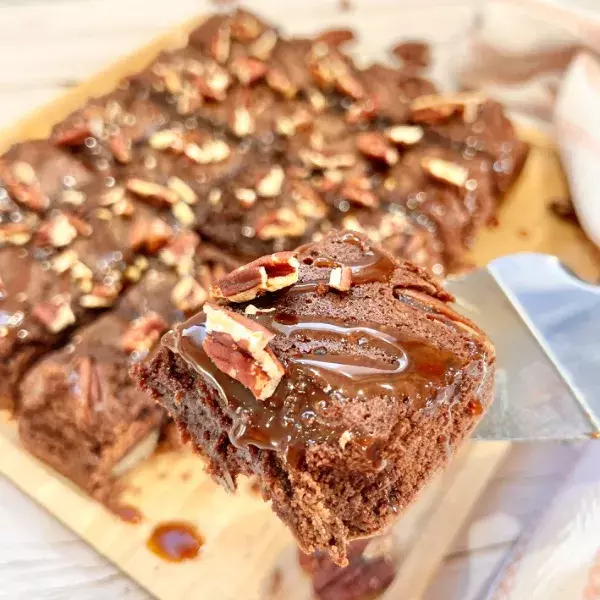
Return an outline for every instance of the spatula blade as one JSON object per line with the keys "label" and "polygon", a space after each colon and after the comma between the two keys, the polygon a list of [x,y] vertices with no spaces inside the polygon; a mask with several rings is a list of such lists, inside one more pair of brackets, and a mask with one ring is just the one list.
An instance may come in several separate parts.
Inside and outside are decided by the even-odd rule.
{"label": "spatula blade", "polygon": [[523,253],[496,259],[485,268],[448,282],[447,288],[457,297],[456,309],[470,318],[488,333],[496,347],[497,361],[495,400],[475,433],[475,438],[493,440],[573,440],[600,436],[600,288],[583,282],[567,271],[555,257],[530,253]]}

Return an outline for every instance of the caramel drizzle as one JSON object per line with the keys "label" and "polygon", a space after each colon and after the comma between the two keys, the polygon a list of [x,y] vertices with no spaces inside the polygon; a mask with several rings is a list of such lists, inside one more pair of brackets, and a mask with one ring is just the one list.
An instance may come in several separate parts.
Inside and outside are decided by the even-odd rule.
{"label": "caramel drizzle", "polygon": [[[304,352],[283,358],[286,374],[274,394],[265,401],[257,400],[248,389],[219,370],[201,348],[206,334],[204,313],[200,313],[178,327],[164,340],[167,346],[178,354],[218,392],[223,409],[232,421],[229,436],[233,444],[244,449],[251,445],[280,452],[285,460],[297,466],[301,464],[306,448],[321,443],[338,443],[345,429],[342,423],[330,416],[332,407],[347,402],[376,402],[378,398],[392,398],[397,402],[408,403],[411,410],[420,410],[435,404],[451,401],[462,376],[462,365],[454,354],[432,347],[426,340],[412,337],[390,326],[372,322],[357,322],[350,324],[341,321],[269,311],[260,312],[254,317],[261,325],[282,336],[295,339],[303,345]],[[342,240],[361,247],[363,258],[351,265],[354,285],[375,281],[389,281],[395,269],[395,264],[389,256],[373,248],[358,236],[347,232]],[[368,461],[383,468],[378,440],[359,431],[348,432],[353,443]],[[313,293],[324,284],[323,280],[298,283],[285,291],[283,295]],[[336,266],[335,262],[323,257],[315,257],[312,261],[313,266],[329,268]]]}
{"label": "caramel drizzle", "polygon": [[[409,400],[413,409],[419,409],[451,399],[462,374],[457,358],[427,345],[424,341],[412,339],[381,324],[365,323],[349,326],[341,322],[300,319],[291,325],[289,315],[263,314],[257,319],[260,323],[287,337],[304,337],[308,334],[315,349],[286,359],[286,375],[274,394],[265,401],[256,400],[250,391],[215,367],[201,347],[205,335],[204,314],[197,315],[177,328],[165,342],[217,390],[222,401],[222,407],[233,422],[229,434],[233,444],[241,448],[251,445],[280,452],[290,463],[299,464],[306,448],[319,443],[337,442],[344,431],[344,426],[328,418],[328,409],[339,402],[385,396],[392,397],[399,401]],[[350,353],[330,354],[323,353],[330,344],[359,345],[366,351],[377,351],[386,358],[363,358]],[[371,448],[377,440],[358,432],[350,432],[359,441],[357,445],[369,461],[378,463],[380,454]]]}

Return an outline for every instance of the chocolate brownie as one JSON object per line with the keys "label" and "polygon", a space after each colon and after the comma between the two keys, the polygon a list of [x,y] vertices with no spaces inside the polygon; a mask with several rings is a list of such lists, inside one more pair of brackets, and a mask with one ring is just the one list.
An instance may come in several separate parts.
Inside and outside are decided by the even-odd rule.
{"label": "chocolate brownie", "polygon": [[450,308],[451,297],[424,271],[406,262],[399,263],[360,233],[336,233],[296,251],[265,256],[221,279],[212,289],[215,300],[204,305],[203,311],[168,332],[158,353],[150,362],[133,365],[132,373],[140,388],[156,399],[191,436],[199,451],[209,459],[211,475],[229,489],[235,489],[238,474],[260,476],[263,493],[278,516],[290,527],[304,551],[325,550],[338,564],[346,563],[346,546],[351,540],[374,535],[388,526],[412,501],[435,472],[444,467],[458,446],[472,432],[492,398],[495,353],[485,334]]}
{"label": "chocolate brownie", "polygon": [[73,299],[73,295],[76,291],[68,277],[54,273],[40,262],[34,259],[26,248],[12,246],[0,248],[0,408],[12,408],[17,394],[16,386],[21,376],[35,359],[64,340],[83,310]]}
{"label": "chocolate brownie", "polygon": [[150,269],[141,281],[128,292],[115,310],[102,316],[93,323],[79,330],[70,343],[63,348],[46,356],[28,372],[21,385],[22,402],[19,413],[19,432],[21,442],[26,449],[86,490],[102,499],[106,499],[107,485],[133,463],[132,452],[141,458],[150,454],[155,447],[164,417],[163,411],[133,385],[128,376],[128,365],[147,356],[174,318],[181,315],[170,302],[170,293],[177,280],[175,273]]}
{"label": "chocolate brownie", "polygon": [[16,144],[0,158],[0,198],[3,192],[19,206],[35,213],[42,214],[51,208],[60,207],[64,201],[68,200],[73,191],[90,182],[92,177],[82,164],[67,153],[53,146],[46,140],[36,140]]}

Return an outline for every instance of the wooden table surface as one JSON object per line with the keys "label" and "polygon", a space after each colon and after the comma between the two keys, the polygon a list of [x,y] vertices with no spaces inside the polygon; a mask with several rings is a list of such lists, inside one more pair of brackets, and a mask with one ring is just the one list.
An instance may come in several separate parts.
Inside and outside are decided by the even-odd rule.
{"label": "wooden table surface", "polygon": [[[212,8],[210,3],[197,0],[170,0],[166,2],[151,2],[139,0],[0,0],[0,128],[9,125],[32,109],[97,71],[108,62],[134,49],[177,23]],[[483,596],[489,580],[497,571],[521,532],[536,520],[581,452],[581,448],[567,444],[540,444],[516,446],[458,537],[426,596],[427,600],[474,600]],[[88,599],[126,598],[134,600],[148,598],[147,594],[5,480],[0,480],[0,598],[13,600]],[[442,72],[451,48],[473,21],[478,0],[407,0],[402,3],[402,19],[390,19],[391,0],[352,0],[353,11],[340,12],[339,0],[283,2],[275,0],[257,0],[246,4],[280,23],[292,24],[295,32],[313,32],[327,22],[360,26],[366,33],[362,48],[379,47],[381,39],[393,39],[404,36],[427,37],[439,44],[438,63]]]}

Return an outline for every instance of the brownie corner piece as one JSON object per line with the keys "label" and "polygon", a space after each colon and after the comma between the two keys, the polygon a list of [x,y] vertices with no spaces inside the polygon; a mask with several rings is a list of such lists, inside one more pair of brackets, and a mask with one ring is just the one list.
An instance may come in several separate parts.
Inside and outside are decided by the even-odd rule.
{"label": "brownie corner piece", "polygon": [[211,290],[218,300],[205,304],[203,311],[176,327],[163,338],[163,347],[150,362],[133,367],[134,380],[168,410],[209,460],[211,473],[222,483],[234,488],[237,475],[259,475],[263,490],[276,514],[289,526],[304,551],[325,550],[338,564],[345,564],[347,543],[383,531],[413,500],[432,475],[446,465],[457,446],[471,433],[492,398],[495,353],[486,335],[448,306],[451,298],[434,279],[410,263],[400,263],[359,233],[335,233],[314,244],[261,258],[223,277]]}

